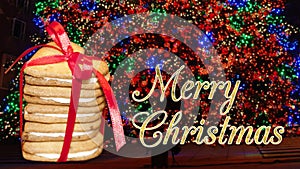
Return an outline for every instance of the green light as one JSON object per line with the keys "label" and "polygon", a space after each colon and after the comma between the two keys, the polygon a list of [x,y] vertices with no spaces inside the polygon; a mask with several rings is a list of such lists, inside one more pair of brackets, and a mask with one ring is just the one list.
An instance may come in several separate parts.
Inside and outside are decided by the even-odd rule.
{"label": "green light", "polygon": [[250,1],[249,0],[245,6],[238,9],[238,11],[239,13],[246,12],[252,13],[257,12],[260,8],[261,10],[261,6],[256,2]]}
{"label": "green light", "polygon": [[288,65],[284,64],[276,68],[276,70],[280,76],[284,79],[296,80],[298,78],[294,69],[292,69],[294,68]]}
{"label": "green light", "polygon": [[232,27],[238,31],[240,31],[241,27],[243,27],[245,25],[243,21],[243,18],[238,15],[234,15],[236,16],[231,16],[229,19],[231,27]]}
{"label": "green light", "polygon": [[73,26],[73,24],[69,23],[67,25],[67,30],[69,37],[71,41],[77,44],[81,44],[81,41],[80,41],[82,33],[79,29]]}
{"label": "green light", "polygon": [[245,34],[243,34],[239,37],[239,41],[236,43],[237,47],[241,48],[239,47],[243,46],[253,47],[255,45],[251,42],[253,41],[253,36]]}
{"label": "green light", "polygon": [[39,16],[40,16],[39,14],[45,11],[46,8],[50,8],[55,9],[60,6],[60,1],[58,0],[47,0],[49,1],[44,1],[36,2],[35,5],[36,9],[36,13],[35,14]]}

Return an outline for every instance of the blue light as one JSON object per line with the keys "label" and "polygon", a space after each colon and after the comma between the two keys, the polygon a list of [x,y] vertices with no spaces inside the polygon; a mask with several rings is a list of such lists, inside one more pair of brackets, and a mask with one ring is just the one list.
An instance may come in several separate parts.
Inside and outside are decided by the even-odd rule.
{"label": "blue light", "polygon": [[35,16],[33,19],[34,24],[40,28],[40,29],[44,28],[44,23],[41,17]]}
{"label": "blue light", "polygon": [[283,9],[281,8],[274,8],[271,10],[271,14],[280,15],[283,11]]}
{"label": "blue light", "polygon": [[212,45],[211,43],[215,41],[215,39],[213,37],[213,33],[211,32],[206,32],[206,33],[200,36],[198,36],[198,44],[200,48],[202,48],[207,49],[211,47]]}
{"label": "blue light", "polygon": [[270,24],[268,28],[268,32],[271,34],[282,34],[284,31],[285,30],[285,26],[283,25],[278,25]]}
{"label": "blue light", "polygon": [[80,5],[82,10],[92,11],[96,10],[97,6],[97,2],[94,0],[81,0],[81,4]]}
{"label": "blue light", "polygon": [[235,6],[239,8],[242,7],[246,6],[248,1],[249,0],[228,0],[228,2],[231,6]]}
{"label": "blue light", "polygon": [[289,40],[289,36],[288,36],[284,34],[280,33],[281,34],[277,34],[276,39],[277,37],[278,43],[282,46],[283,46],[286,51],[292,51],[297,49],[298,45],[298,41],[294,40],[296,41],[291,41]]}
{"label": "blue light", "polygon": [[242,83],[241,82],[239,89],[240,90],[245,90],[246,86],[246,84]]}
{"label": "blue light", "polygon": [[287,51],[292,51],[297,49],[298,45],[298,41],[291,41],[289,40],[289,36],[284,32],[285,28],[286,27],[282,25],[278,25],[270,24],[268,28],[268,32],[271,34],[275,34],[277,35],[276,37],[279,44],[280,45]]}
{"label": "blue light", "polygon": [[143,7],[146,8],[150,7],[149,6],[148,2],[147,4],[146,2]]}
{"label": "blue light", "polygon": [[213,36],[213,33],[211,32],[206,32],[206,36],[208,37],[211,42],[215,42],[215,40]]}
{"label": "blue light", "polygon": [[281,46],[287,51],[293,51],[297,49],[298,45],[298,41],[291,41],[289,35],[288,36],[285,32],[286,28],[282,23],[272,23],[272,18],[276,17],[280,17],[282,14],[284,10],[280,8],[273,8],[267,18],[267,20],[270,19],[269,23],[271,24],[268,27],[268,32],[271,34],[275,34],[278,42],[280,46]]}
{"label": "blue light", "polygon": [[160,60],[156,59],[159,58],[155,56],[151,56],[151,58],[150,56],[146,62],[147,67],[148,66],[150,70],[154,70],[156,66],[156,65],[161,64],[159,65],[163,65],[164,61],[165,60]]}
{"label": "blue light", "polygon": [[50,23],[54,21],[61,22],[60,15],[61,17],[60,13],[56,13],[52,14],[49,18],[49,21]]}
{"label": "blue light", "polygon": [[8,112],[9,108],[10,108],[8,104],[5,108],[4,112]]}

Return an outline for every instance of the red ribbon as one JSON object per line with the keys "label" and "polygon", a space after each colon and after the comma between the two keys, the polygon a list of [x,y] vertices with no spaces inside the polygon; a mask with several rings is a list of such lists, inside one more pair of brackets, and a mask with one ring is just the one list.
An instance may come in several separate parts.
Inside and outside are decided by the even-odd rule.
{"label": "red ribbon", "polygon": [[[47,31],[53,40],[59,47],[59,48],[49,45],[41,45],[35,46],[23,52],[11,66],[7,71],[16,63],[22,58],[32,51],[38,48],[43,47],[47,47],[55,49],[64,54],[60,55],[47,56],[34,59],[30,60],[24,64],[21,70],[20,75],[20,82],[19,86],[20,94],[20,136],[22,136],[23,126],[22,105],[23,107],[23,76],[25,68],[32,66],[51,64],[63,62],[67,62],[73,76],[72,81],[72,88],[71,92],[69,109],[68,113],[68,117],[64,141],[60,157],[57,162],[63,162],[67,161],[69,151],[76,118],[76,114],[78,106],[82,81],[91,78],[93,72],[95,74],[106,98],[110,113],[117,152],[121,148],[126,144],[125,138],[119,111],[116,99],[110,86],[107,81],[101,73],[97,70],[93,68],[92,61],[95,60],[99,60],[99,58],[84,55],[77,52],[74,52],[69,39],[63,27],[57,22],[53,22],[47,27]],[[81,69],[79,65],[83,65]]]}

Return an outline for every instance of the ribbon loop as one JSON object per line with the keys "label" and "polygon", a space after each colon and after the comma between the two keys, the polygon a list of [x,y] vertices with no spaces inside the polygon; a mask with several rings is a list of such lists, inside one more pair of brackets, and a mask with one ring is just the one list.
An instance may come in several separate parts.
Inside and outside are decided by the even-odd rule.
{"label": "ribbon loop", "polygon": [[60,47],[62,48],[64,54],[68,56],[69,56],[73,53],[73,49],[71,45],[71,43],[62,25],[59,23],[55,21],[50,24],[50,25],[46,27],[46,29],[48,33],[51,37],[54,42]]}

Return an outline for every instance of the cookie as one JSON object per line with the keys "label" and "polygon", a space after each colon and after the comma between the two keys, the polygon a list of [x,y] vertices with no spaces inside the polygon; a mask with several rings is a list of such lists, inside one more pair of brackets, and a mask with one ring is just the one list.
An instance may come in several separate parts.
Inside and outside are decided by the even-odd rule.
{"label": "cookie", "polygon": [[[67,107],[70,103],[70,98],[49,97],[39,97],[27,95],[24,94],[23,96],[27,103],[41,104],[48,105],[56,105],[61,106],[66,105]],[[79,103],[78,105],[83,107],[87,106],[88,107],[98,106],[99,105],[105,101],[105,97],[103,95],[102,97],[94,98],[81,98],[79,99]]]}
{"label": "cookie", "polygon": [[[35,86],[27,84],[25,84],[24,89],[24,94],[33,96],[46,97],[66,98],[70,98],[72,89],[69,87],[58,87],[40,86]],[[99,89],[93,90],[87,90],[83,89],[81,90],[80,91],[80,98],[91,98],[93,99],[98,97],[103,96],[103,91]]]}
{"label": "cookie", "polygon": [[[68,107],[66,107],[64,112],[60,113],[53,113],[51,109],[47,109],[48,105],[46,105],[47,107],[43,109],[28,112],[28,106],[25,107],[24,119],[27,121],[45,123],[65,123],[67,122],[68,112]],[[96,108],[94,108],[98,110],[94,112],[85,111],[87,112],[81,113],[76,113],[76,122],[78,122],[85,123],[94,121],[98,119],[102,116],[102,111],[106,105],[105,101]],[[43,110],[45,110],[43,114],[38,112]],[[46,110],[47,112],[46,114],[45,112]],[[78,108],[81,109],[83,108]]]}
{"label": "cookie", "polygon": [[[48,114],[67,114],[69,109],[69,106],[48,105],[34,104],[30,103],[25,107],[25,111],[29,113],[33,113]],[[84,114],[93,113],[97,113],[101,110],[101,106],[103,106],[102,103],[104,104],[107,104],[104,102],[101,103],[101,104],[93,107],[81,107],[79,106],[77,110],[77,114]]]}
{"label": "cookie", "polygon": [[[68,114],[44,114],[36,113],[30,114],[26,112],[24,114],[24,119],[27,121],[33,122],[48,123],[66,123]],[[99,113],[80,114],[77,114],[76,118],[76,122],[78,122],[85,123],[94,121],[100,118],[102,113],[103,112],[99,112]]]}
{"label": "cookie", "polygon": [[[22,136],[22,140],[27,141],[33,141],[37,142],[39,141],[43,142],[48,141],[63,141],[65,136],[65,133],[52,133],[34,132],[23,132]],[[80,132],[73,132],[72,137],[72,141],[80,141],[87,140],[96,136],[97,133],[100,132],[100,128],[95,130]]]}
{"label": "cookie", "polygon": [[[89,151],[85,151],[77,153],[71,153],[67,156],[70,157],[66,160],[69,161],[84,161],[92,159],[98,157],[101,153],[103,149],[102,147]],[[22,154],[25,160],[35,161],[52,162],[56,162],[59,157],[60,154],[54,153],[49,153],[31,154],[23,151]]]}
{"label": "cookie", "polygon": [[[33,66],[28,67],[24,70],[25,74],[35,77],[42,77],[57,78],[68,79],[72,79],[72,74],[70,70],[67,62],[60,62],[62,63],[49,64],[45,65]],[[55,49],[47,47],[42,47],[44,48],[39,49],[32,57],[30,60],[37,58],[48,56],[56,55],[60,55],[63,54],[59,51]],[[106,75],[109,71],[108,67],[106,63],[102,61],[93,61],[93,67],[98,70],[101,74]],[[74,43],[70,43],[73,48],[74,52],[84,53],[84,49]],[[51,42],[46,45],[49,45],[57,47],[57,45],[53,42]],[[92,76],[95,77],[94,73]]]}
{"label": "cookie", "polygon": [[[71,87],[72,85],[72,79],[61,79],[57,78],[41,77],[35,77],[26,75],[25,78],[26,84],[28,84],[38,86],[52,86],[67,87]],[[95,78],[91,78],[88,80],[83,80],[82,83],[82,89],[99,89],[100,87],[99,82],[98,84],[98,79],[94,77]],[[108,81],[110,77],[109,73],[105,75],[105,79]]]}
{"label": "cookie", "polygon": [[[24,158],[28,160],[37,161],[51,161],[55,162],[59,159],[60,153],[62,149],[63,141],[40,142],[31,142],[25,141],[22,146],[22,153]],[[103,148],[103,135],[99,132],[95,137],[88,140],[82,141],[72,141],[71,144],[69,152],[67,161],[78,161],[87,160],[96,157],[102,152]]]}
{"label": "cookie", "polygon": [[[24,126],[24,132],[28,132],[49,133],[65,133],[66,127],[66,123],[49,123],[51,124],[32,122],[26,122]],[[93,122],[83,123],[77,122],[79,123],[75,123],[74,130],[74,132],[83,132],[87,131],[96,130],[100,128],[100,123],[105,121],[102,121],[102,118],[100,118]]]}

